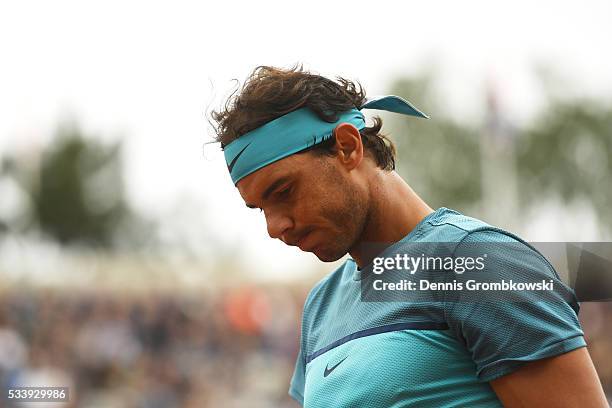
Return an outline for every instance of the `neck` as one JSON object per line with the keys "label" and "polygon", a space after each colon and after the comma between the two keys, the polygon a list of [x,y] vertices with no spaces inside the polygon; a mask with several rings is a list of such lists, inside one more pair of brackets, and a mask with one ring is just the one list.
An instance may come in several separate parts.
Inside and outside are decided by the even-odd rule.
{"label": "neck", "polygon": [[360,268],[367,265],[385,248],[400,240],[411,232],[419,222],[433,211],[410,187],[395,171],[389,172],[379,171],[370,182],[370,202],[368,215],[364,229],[357,243],[349,252]]}

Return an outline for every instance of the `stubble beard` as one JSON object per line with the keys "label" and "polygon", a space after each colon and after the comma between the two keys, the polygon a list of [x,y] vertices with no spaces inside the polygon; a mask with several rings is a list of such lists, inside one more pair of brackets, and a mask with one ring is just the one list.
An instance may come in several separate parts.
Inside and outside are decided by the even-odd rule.
{"label": "stubble beard", "polygon": [[360,241],[367,224],[368,216],[367,205],[359,195],[354,187],[345,184],[337,191],[344,199],[342,205],[338,207],[333,205],[327,210],[326,218],[332,220],[338,228],[338,233],[334,240],[326,247],[314,253],[322,262],[332,262],[341,258],[358,245]]}

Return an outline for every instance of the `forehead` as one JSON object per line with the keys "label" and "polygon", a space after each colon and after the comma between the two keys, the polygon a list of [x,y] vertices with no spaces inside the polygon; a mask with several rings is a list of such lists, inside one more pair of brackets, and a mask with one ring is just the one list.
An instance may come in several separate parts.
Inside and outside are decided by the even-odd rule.
{"label": "forehead", "polygon": [[294,154],[266,166],[250,174],[239,181],[236,186],[245,201],[256,200],[269,185],[282,178],[294,178],[311,170],[314,166],[316,161],[310,153],[303,154]]}

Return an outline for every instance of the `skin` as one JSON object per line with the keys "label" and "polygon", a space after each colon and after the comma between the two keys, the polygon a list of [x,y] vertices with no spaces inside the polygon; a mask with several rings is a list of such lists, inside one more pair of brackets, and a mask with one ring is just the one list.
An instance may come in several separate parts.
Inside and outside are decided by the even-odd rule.
{"label": "skin", "polygon": [[609,407],[604,392],[589,354],[587,348],[581,348],[557,356],[528,363],[512,373],[489,382],[505,407],[539,407],[548,408],[559,407],[563,408],[578,407]]}
{"label": "skin", "polygon": [[[335,128],[336,142],[334,156],[322,156],[312,152],[292,155],[269,165],[238,181],[237,188],[248,207],[261,209],[265,215],[269,236],[317,255],[320,260],[328,262],[338,260],[348,252],[361,268],[368,265],[384,246],[398,241],[408,234],[425,217],[433,211],[395,171],[382,171],[365,151],[358,131],[354,126],[344,123]],[[512,373],[494,380],[489,384],[506,407],[608,407],[605,396],[592,362],[585,347],[561,355],[528,363]]]}
{"label": "skin", "polygon": [[271,164],[249,175],[238,182],[237,188],[248,207],[262,209],[265,215],[269,235],[291,245],[298,246],[304,251],[314,253],[320,260],[329,262],[339,259],[348,252],[360,267],[367,265],[378,251],[369,250],[370,243],[385,244],[396,242],[409,233],[422,219],[433,211],[403,180],[396,172],[384,171],[365,153],[358,130],[352,125],[344,123],[336,127],[336,154],[332,157],[319,155],[313,152],[293,155]]}

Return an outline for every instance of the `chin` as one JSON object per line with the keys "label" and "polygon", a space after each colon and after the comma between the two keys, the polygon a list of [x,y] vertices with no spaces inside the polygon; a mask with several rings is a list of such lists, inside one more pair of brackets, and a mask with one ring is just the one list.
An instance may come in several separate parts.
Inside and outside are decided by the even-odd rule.
{"label": "chin", "polygon": [[347,252],[348,251],[327,251],[323,250],[319,250],[313,251],[312,252],[318,259],[324,262],[333,262],[338,260],[344,256]]}

